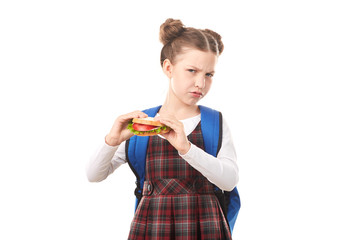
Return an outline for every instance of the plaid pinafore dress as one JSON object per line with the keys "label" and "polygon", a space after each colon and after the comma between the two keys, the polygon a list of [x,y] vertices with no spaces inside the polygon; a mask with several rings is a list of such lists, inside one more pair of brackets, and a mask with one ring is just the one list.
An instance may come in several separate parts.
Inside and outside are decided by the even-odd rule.
{"label": "plaid pinafore dress", "polygon": [[[146,174],[143,191],[143,196],[139,204],[132,222],[128,239],[175,240],[181,239],[204,240],[222,240],[231,239],[231,234],[217,198],[214,193],[214,187],[203,175],[192,167],[183,159],[179,156],[178,152],[167,140],[157,136],[152,136],[149,140],[146,162]],[[204,150],[204,145],[201,130],[201,121],[195,129],[188,137],[189,141]]]}

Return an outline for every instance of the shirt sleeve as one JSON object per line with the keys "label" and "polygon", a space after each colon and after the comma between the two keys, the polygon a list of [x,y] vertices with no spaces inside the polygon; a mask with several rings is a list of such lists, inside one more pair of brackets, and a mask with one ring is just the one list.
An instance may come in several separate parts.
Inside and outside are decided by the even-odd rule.
{"label": "shirt sleeve", "polygon": [[193,167],[200,172],[211,182],[221,189],[227,191],[231,191],[237,185],[239,178],[238,173],[237,158],[235,149],[229,128],[225,120],[223,118],[223,132],[222,145],[216,158],[215,157],[205,152],[205,151],[193,144],[191,144],[190,150],[185,154],[180,156],[185,160]]}
{"label": "shirt sleeve", "polygon": [[88,179],[91,182],[99,182],[104,180],[118,168],[118,167],[127,162],[126,160],[125,145],[126,141],[117,146],[111,146],[105,143],[105,140],[94,153],[91,157],[86,170]]}

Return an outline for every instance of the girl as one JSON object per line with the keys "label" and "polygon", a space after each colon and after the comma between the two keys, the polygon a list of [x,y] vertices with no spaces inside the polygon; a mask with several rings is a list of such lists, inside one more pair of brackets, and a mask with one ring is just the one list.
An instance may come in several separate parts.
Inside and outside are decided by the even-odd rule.
{"label": "girl", "polygon": [[[150,137],[147,150],[145,179],[152,182],[152,194],[144,194],[137,208],[132,222],[128,239],[231,239],[231,234],[225,218],[218,201],[213,191],[213,184],[225,191],[231,191],[236,185],[238,181],[238,169],[236,161],[236,155],[229,129],[225,121],[223,121],[223,138],[221,148],[216,158],[205,152],[201,130],[201,114],[197,104],[199,100],[206,96],[211,86],[217,61],[224,48],[220,35],[208,29],[202,30],[184,26],[180,20],[167,19],[160,27],[160,39],[163,44],[160,61],[163,71],[170,81],[167,96],[156,117],[162,123],[173,129],[168,133]],[[127,129],[128,122],[133,118],[148,116],[139,110],[117,117],[110,131],[106,136],[104,145],[93,156],[87,170],[88,179],[92,182],[98,182],[103,180],[121,165],[127,162],[125,150],[125,142],[134,135]],[[199,191],[194,192],[190,189],[195,183],[200,186]]]}

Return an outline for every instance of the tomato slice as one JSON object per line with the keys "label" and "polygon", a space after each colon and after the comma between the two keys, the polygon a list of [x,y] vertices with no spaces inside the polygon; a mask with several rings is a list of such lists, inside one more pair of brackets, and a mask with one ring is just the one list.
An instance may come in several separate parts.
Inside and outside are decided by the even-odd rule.
{"label": "tomato slice", "polygon": [[148,131],[158,128],[158,126],[148,125],[136,123],[133,123],[133,129],[137,131]]}

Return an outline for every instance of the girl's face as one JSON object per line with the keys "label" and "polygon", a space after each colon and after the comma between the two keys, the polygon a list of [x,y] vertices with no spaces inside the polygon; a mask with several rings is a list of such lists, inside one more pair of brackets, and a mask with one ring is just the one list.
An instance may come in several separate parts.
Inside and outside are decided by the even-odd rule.
{"label": "girl's face", "polygon": [[217,61],[217,57],[214,53],[201,51],[196,49],[189,48],[184,50],[184,53],[176,57],[176,62],[173,66],[168,60],[163,61],[168,61],[164,66],[164,71],[168,70],[166,73],[170,79],[169,93],[186,105],[194,105],[207,94],[210,89],[215,71],[215,66]]}

